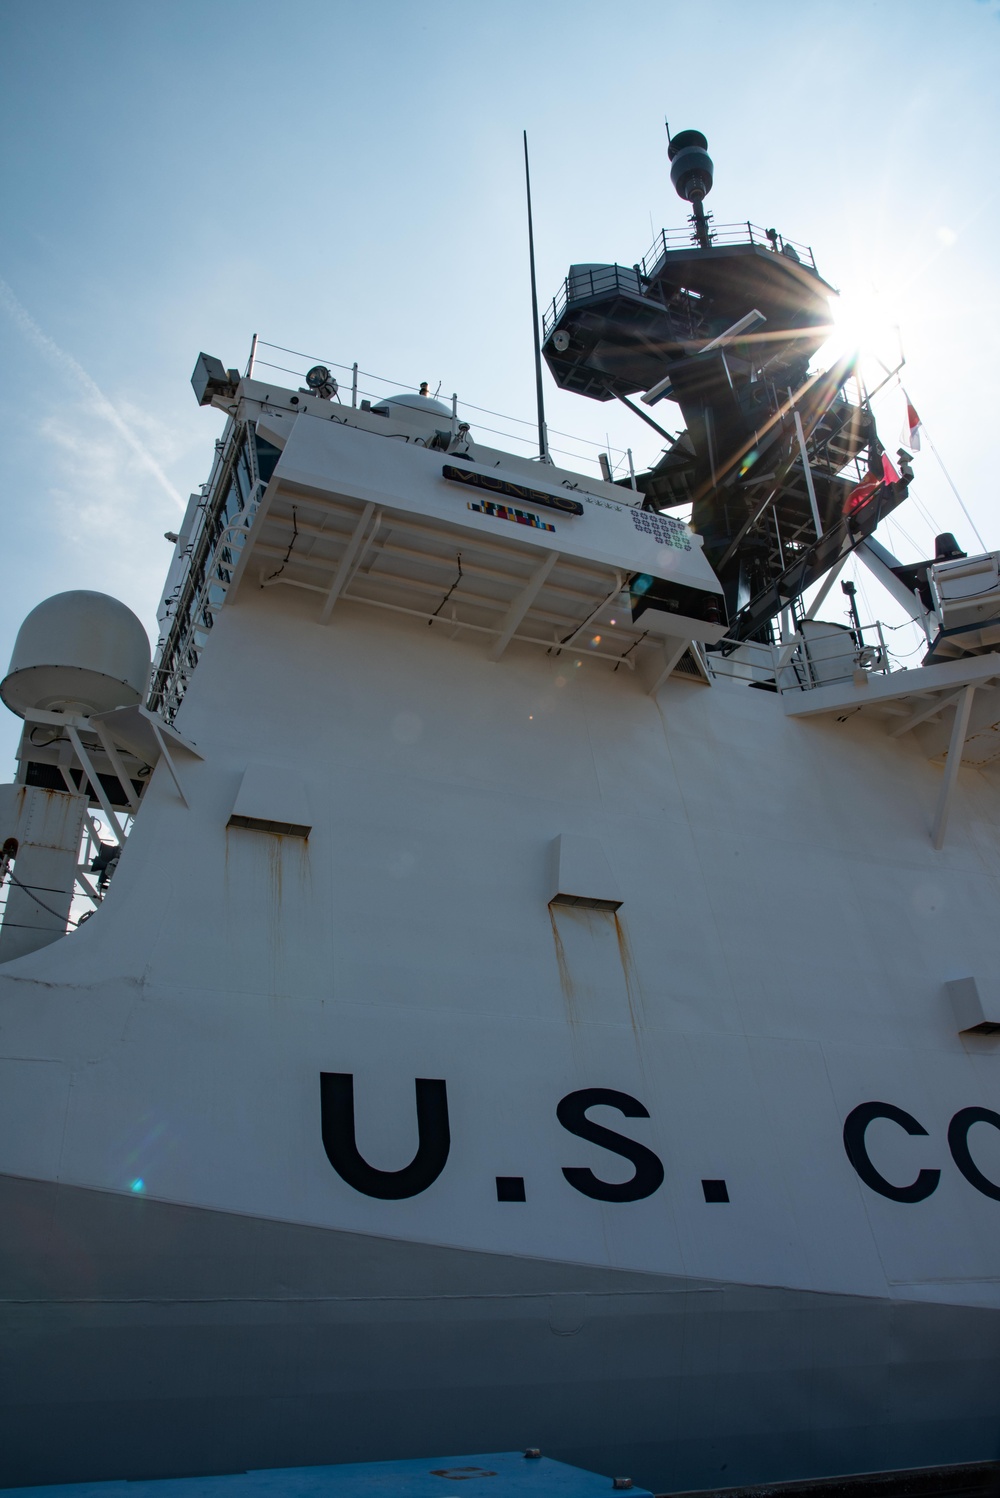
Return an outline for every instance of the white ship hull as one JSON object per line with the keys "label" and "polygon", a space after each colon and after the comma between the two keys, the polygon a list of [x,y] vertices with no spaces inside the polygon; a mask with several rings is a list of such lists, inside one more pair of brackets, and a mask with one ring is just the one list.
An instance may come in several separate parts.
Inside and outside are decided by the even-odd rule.
{"label": "white ship hull", "polygon": [[[527,1446],[664,1491],[976,1460],[997,1454],[1000,1317],[996,1199],[969,1181],[948,1149],[949,1122],[964,1108],[1000,1109],[995,1040],[958,1035],[944,984],[970,974],[990,994],[999,963],[1000,794],[984,772],[961,772],[943,851],[927,836],[942,770],[869,718],[793,720],[776,693],[669,679],[656,694],[580,652],[549,655],[517,641],[493,664],[477,638],[345,601],[328,627],[308,593],[245,584],[219,615],[176,724],[203,758],[176,756],[187,805],[159,766],[103,909],[72,937],[4,966],[0,980],[7,1416],[0,1471],[6,1484],[159,1475]],[[415,1078],[445,1082],[451,1145],[441,1169],[415,1196],[384,1200],[348,1185],[323,1148],[320,1074],[354,1076],[357,1150],[373,1171],[399,1172],[416,1154]],[[595,1104],[592,1118],[654,1154],[664,1177],[642,1200],[602,1201],[580,1190],[581,1171],[613,1186],[637,1167],[559,1123],[560,1100],[597,1087],[641,1104],[641,1110]],[[302,783],[311,818],[309,839],[227,826],[248,764]],[[621,893],[620,911],[550,906],[553,839],[598,838]],[[877,1117],[866,1134],[872,1167],[897,1187],[940,1172],[921,1201],[893,1201],[860,1180],[842,1142],[846,1117],[871,1100],[906,1111],[925,1135]],[[968,1138],[982,1176],[1000,1183],[1000,1132],[979,1121]],[[498,1200],[497,1178],[523,1179],[525,1200]],[[703,1182],[722,1182],[730,1200],[707,1201]]]}

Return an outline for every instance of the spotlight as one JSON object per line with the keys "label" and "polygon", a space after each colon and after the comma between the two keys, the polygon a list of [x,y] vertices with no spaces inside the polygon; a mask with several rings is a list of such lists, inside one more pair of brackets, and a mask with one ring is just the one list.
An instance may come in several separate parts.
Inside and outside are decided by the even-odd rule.
{"label": "spotlight", "polygon": [[332,399],[338,389],[337,381],[326,366],[318,365],[311,368],[305,376],[309,390],[325,399]]}

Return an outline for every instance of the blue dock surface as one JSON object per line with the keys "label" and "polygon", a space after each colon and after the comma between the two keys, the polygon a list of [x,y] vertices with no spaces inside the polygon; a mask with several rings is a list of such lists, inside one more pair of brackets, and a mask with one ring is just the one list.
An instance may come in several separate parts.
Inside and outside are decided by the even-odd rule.
{"label": "blue dock surface", "polygon": [[[627,1485],[557,1461],[519,1451],[424,1459],[261,1470],[215,1476],[131,1481],[117,1480],[6,1489],[2,1498],[604,1498]],[[648,1490],[628,1485],[629,1498],[653,1498]]]}

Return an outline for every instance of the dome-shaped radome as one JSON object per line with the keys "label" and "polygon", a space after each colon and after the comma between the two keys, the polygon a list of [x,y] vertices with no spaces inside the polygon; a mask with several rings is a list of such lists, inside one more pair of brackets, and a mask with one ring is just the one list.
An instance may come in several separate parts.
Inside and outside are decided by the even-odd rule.
{"label": "dome-shaped radome", "polygon": [[444,417],[450,420],[452,412],[450,406],[433,397],[404,393],[380,401],[377,406],[373,406],[373,410],[379,411],[385,408],[404,407],[431,414],[437,417]]}
{"label": "dome-shaped radome", "polygon": [[146,691],[150,666],[150,647],[144,628],[135,614],[121,602],[102,593],[80,590],[57,594],[40,603],[26,617],[18,632],[7,674],[0,684],[0,699],[20,717],[32,709],[69,711],[90,714],[141,702]]}

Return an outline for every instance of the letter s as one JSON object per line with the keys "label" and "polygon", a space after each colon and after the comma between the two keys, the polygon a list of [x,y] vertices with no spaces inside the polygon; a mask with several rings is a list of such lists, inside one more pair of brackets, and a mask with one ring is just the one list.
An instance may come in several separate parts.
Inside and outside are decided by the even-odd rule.
{"label": "letter s", "polygon": [[845,1120],[843,1138],[846,1152],[853,1167],[863,1182],[871,1189],[889,1199],[905,1203],[915,1203],[925,1199],[937,1188],[941,1172],[936,1169],[921,1169],[911,1186],[896,1187],[879,1173],[868,1156],[865,1137],[867,1128],[875,1118],[886,1118],[896,1123],[910,1136],[927,1136],[927,1131],[911,1114],[891,1104],[882,1102],[867,1102],[856,1107]]}
{"label": "letter s", "polygon": [[587,1168],[563,1168],[563,1174],[571,1186],[592,1199],[611,1202],[636,1201],[652,1195],[664,1181],[664,1169],[659,1159],[649,1148],[588,1119],[586,1115],[588,1109],[599,1104],[611,1105],[628,1117],[649,1118],[648,1110],[634,1097],[612,1089],[590,1088],[576,1091],[563,1098],[557,1106],[557,1120],[570,1133],[611,1151],[631,1161],[635,1167],[635,1174],[626,1182],[615,1184],[603,1182]]}

